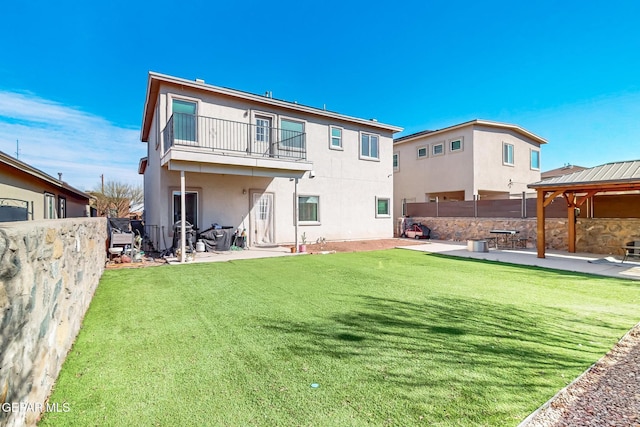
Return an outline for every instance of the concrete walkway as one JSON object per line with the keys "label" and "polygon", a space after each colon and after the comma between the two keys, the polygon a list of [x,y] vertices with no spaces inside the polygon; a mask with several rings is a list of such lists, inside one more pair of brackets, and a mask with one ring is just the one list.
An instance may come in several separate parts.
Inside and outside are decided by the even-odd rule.
{"label": "concrete walkway", "polygon": [[576,253],[572,254],[565,251],[546,250],[546,258],[537,258],[537,249],[491,249],[487,252],[472,252],[467,250],[467,244],[460,242],[450,242],[433,240],[422,245],[408,246],[403,246],[399,248],[459,257],[488,260],[523,265],[542,267],[561,270],[628,279],[640,280],[640,263],[628,261],[621,263],[621,258],[599,254]]}
{"label": "concrete walkway", "polygon": [[[545,259],[537,258],[537,253],[535,249],[492,249],[488,252],[468,252],[466,243],[432,240],[420,245],[402,246],[400,239],[398,248],[465,258],[470,258],[541,267],[576,272],[636,280],[640,280],[640,263],[628,261],[622,263],[620,257],[616,257],[597,254],[576,253],[572,254],[565,251],[547,250]],[[248,259],[288,256],[304,256],[308,254],[292,254],[289,248],[276,246],[264,248],[253,247],[249,249],[241,250],[196,253],[195,259],[187,263],[220,262]],[[169,264],[175,265],[180,263],[175,257],[167,258]]]}
{"label": "concrete walkway", "polygon": [[[210,252],[197,252],[194,259],[185,263],[187,264],[209,262],[222,262],[246,259],[267,258],[272,257],[304,255],[302,254],[292,254],[289,248],[277,246],[272,247],[251,247],[247,249],[239,250],[220,251]],[[166,259],[169,264],[173,265],[177,265],[181,264],[176,257],[167,257]]]}

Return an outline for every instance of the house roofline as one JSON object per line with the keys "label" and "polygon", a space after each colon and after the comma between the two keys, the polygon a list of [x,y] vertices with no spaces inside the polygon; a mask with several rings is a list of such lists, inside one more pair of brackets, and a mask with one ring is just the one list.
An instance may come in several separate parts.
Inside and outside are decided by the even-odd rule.
{"label": "house roofline", "polygon": [[246,100],[272,106],[328,118],[360,124],[388,131],[394,133],[402,131],[403,128],[378,122],[374,119],[368,120],[349,116],[313,107],[263,96],[228,88],[211,85],[199,80],[194,81],[166,75],[150,71],[148,75],[148,81],[141,128],[141,141],[147,142],[149,135],[154,111],[158,97],[159,90],[161,84],[175,85],[212,93]]}
{"label": "house roofline", "polygon": [[79,196],[88,199],[92,197],[88,194],[71,186],[65,182],[55,178],[38,169],[31,166],[1,151],[0,152],[0,162],[20,170],[28,174],[55,186],[70,192],[74,193]]}
{"label": "house roofline", "polygon": [[512,130],[533,140],[540,144],[546,144],[547,140],[517,125],[492,121],[479,119],[473,120],[436,130],[427,130],[400,137],[394,140],[394,145],[412,141],[427,135],[431,136],[436,134],[450,131],[469,126],[483,126],[506,129]]}

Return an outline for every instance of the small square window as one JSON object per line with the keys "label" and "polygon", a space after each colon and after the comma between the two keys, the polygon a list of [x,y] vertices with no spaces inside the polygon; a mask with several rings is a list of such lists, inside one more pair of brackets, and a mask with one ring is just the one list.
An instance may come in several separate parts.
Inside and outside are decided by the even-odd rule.
{"label": "small square window", "polygon": [[444,143],[437,143],[439,144],[434,144],[432,147],[432,154],[435,156],[444,154]]}
{"label": "small square window", "polygon": [[342,140],[343,129],[338,127],[332,126],[330,126],[330,148],[335,149],[343,149]]}
{"label": "small square window", "polygon": [[428,155],[427,147],[425,146],[423,147],[418,147],[417,152],[417,157],[420,158],[418,159],[427,157]]}
{"label": "small square window", "polygon": [[503,143],[503,163],[506,165],[514,165],[514,146],[513,144]]}
{"label": "small square window", "polygon": [[399,153],[394,153],[393,156],[393,170],[394,172],[398,172],[399,170]]}
{"label": "small square window", "polygon": [[389,217],[390,215],[390,199],[388,198],[380,198],[376,197],[376,217]]}
{"label": "small square window", "polygon": [[462,139],[456,139],[450,141],[449,146],[451,152],[460,151],[462,150]]}

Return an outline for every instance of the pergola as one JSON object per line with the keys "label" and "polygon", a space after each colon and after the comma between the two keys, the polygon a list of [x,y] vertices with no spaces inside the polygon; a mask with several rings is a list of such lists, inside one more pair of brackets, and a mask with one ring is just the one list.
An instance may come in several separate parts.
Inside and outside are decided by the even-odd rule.
{"label": "pergola", "polygon": [[634,161],[614,162],[577,172],[552,178],[528,185],[537,191],[537,258],[545,258],[545,209],[555,198],[562,196],[567,204],[568,232],[568,252],[576,253],[576,209],[583,205],[587,200],[599,193],[614,192],[623,192],[640,190],[640,160]]}

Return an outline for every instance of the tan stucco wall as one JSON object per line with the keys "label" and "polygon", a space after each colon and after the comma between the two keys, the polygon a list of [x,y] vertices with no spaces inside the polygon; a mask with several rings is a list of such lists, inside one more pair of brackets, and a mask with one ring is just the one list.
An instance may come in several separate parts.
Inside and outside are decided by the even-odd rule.
{"label": "tan stucco wall", "polygon": [[45,192],[56,195],[56,211],[59,197],[61,196],[66,199],[67,217],[83,217],[87,216],[87,212],[88,200],[80,198],[69,192],[38,179],[26,173],[17,170],[4,164],[0,164],[0,197],[7,198],[12,198],[26,201],[33,204],[33,219],[37,220],[44,219],[45,209]]}
{"label": "tan stucco wall", "polygon": [[[310,242],[322,237],[330,240],[384,238],[393,236],[393,214],[383,218],[376,218],[376,196],[393,200],[392,157],[392,135],[390,131],[338,119],[334,120],[302,112],[295,112],[276,107],[267,107],[246,101],[188,91],[179,91],[180,95],[198,101],[198,114],[251,124],[256,112],[266,112],[274,115],[274,126],[279,128],[280,117],[287,117],[305,121],[307,161],[312,162],[315,178],[310,180],[307,173],[299,182],[299,195],[320,196],[320,225],[299,225],[298,238],[304,232]],[[253,191],[267,191],[275,194],[275,243],[289,243],[295,241],[293,213],[294,207],[294,182],[286,178],[268,178],[252,177],[249,170],[245,176],[186,172],[186,190],[195,189],[199,192],[201,230],[215,223],[237,227],[244,223],[249,232],[250,197]],[[145,216],[147,225],[158,225],[164,230],[167,247],[171,244],[171,191],[180,188],[180,173],[160,167],[160,156],[155,147],[155,135],[149,140],[149,162],[145,176]],[[360,130],[379,135],[379,161],[372,161],[359,158]],[[164,87],[160,91],[158,107],[159,123],[165,123],[170,114],[170,100],[177,89]],[[329,125],[343,127],[343,150],[329,149]],[[152,127],[160,133],[164,126]]]}
{"label": "tan stucco wall", "polygon": [[[0,425],[17,426],[34,426],[47,397],[80,328],[83,317],[89,305],[105,265],[106,220],[102,218],[75,218],[67,219],[4,223],[0,224],[0,398],[7,392],[4,402],[10,405],[11,411],[0,411]],[[21,403],[31,407],[14,410]],[[58,402],[62,411],[64,402]]]}
{"label": "tan stucco wall", "polygon": [[[394,212],[401,213],[402,199],[417,202],[428,202],[426,194],[460,191],[464,193],[464,200],[473,200],[474,195],[492,192],[491,197],[509,198],[509,194],[520,194],[528,191],[527,184],[540,181],[540,171],[530,169],[530,149],[540,150],[539,144],[522,135],[506,129],[470,124],[464,127],[428,134],[412,141],[396,143],[393,148],[395,153],[399,153],[399,170],[394,173]],[[514,166],[504,165],[502,161],[503,143],[514,144]],[[463,150],[459,152],[451,152],[447,143],[458,138],[463,138]],[[445,142],[445,155],[432,156],[431,147],[441,142]],[[428,158],[417,158],[417,148],[427,146],[429,150]]]}

